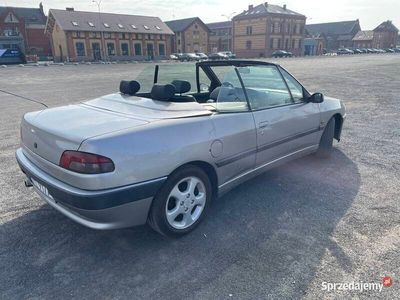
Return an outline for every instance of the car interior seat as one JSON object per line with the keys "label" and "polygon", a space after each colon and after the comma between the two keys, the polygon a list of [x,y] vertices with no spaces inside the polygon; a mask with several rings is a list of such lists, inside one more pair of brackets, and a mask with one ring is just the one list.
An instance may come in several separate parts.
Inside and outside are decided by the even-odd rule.
{"label": "car interior seat", "polygon": [[210,100],[206,102],[216,102],[218,98],[220,91],[221,87],[219,86],[217,87],[211,92],[209,97],[210,99]]}
{"label": "car interior seat", "polygon": [[153,100],[162,101],[171,101],[175,94],[176,93],[175,88],[172,84],[168,84],[164,85],[160,84],[154,84],[151,91],[150,95]]}
{"label": "car interior seat", "polygon": [[130,81],[121,80],[119,88],[121,94],[129,95],[132,96],[136,94],[140,89],[140,83],[134,80]]}
{"label": "car interior seat", "polygon": [[191,85],[189,81],[181,80],[175,80],[170,83],[175,87],[175,93],[176,93],[171,99],[172,102],[196,102],[196,100],[193,96],[189,95],[181,95],[188,92],[191,90]]}

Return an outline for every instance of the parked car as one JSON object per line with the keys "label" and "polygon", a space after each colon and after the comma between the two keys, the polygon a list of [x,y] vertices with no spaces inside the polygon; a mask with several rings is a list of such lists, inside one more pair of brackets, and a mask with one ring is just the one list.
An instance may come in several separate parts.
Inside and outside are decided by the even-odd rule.
{"label": "parked car", "polygon": [[199,61],[200,59],[200,57],[194,53],[186,53],[186,57],[188,61]]}
{"label": "parked car", "polygon": [[340,48],[339,50],[338,48],[337,54],[340,55],[347,55],[354,54],[354,51],[351,50],[346,48]]}
{"label": "parked car", "polygon": [[[25,114],[21,124],[21,147],[16,152],[16,158],[26,177],[25,186],[32,186],[41,198],[58,211],[80,224],[97,229],[113,229],[148,223],[157,231],[168,236],[180,236],[194,229],[207,214],[213,200],[250,178],[280,164],[313,153],[327,158],[332,150],[333,139],[340,140],[346,110],[340,100],[323,96],[320,92],[312,94],[281,66],[267,62],[243,60],[199,61],[192,69],[196,88],[193,92],[190,82],[185,80],[188,75],[181,69],[189,65],[157,65],[153,76],[154,83],[150,91],[140,91],[141,87],[137,81],[121,81],[120,92],[78,104],[46,109]],[[209,83],[208,92],[201,91],[199,87],[206,78]],[[163,72],[164,67],[175,67],[176,71]],[[165,74],[166,78],[159,78],[160,74]],[[172,82],[163,85],[158,82]]]}
{"label": "parked car", "polygon": [[230,51],[222,51],[224,52],[219,52],[225,55],[229,58],[231,59],[235,59],[236,58],[236,54],[235,54]]}
{"label": "parked car", "polygon": [[362,54],[363,52],[363,51],[359,49],[355,49],[353,50],[354,54]]}
{"label": "parked car", "polygon": [[360,51],[364,54],[368,53],[368,49],[364,48],[361,48]]}
{"label": "parked car", "polygon": [[5,49],[0,48],[0,64],[23,64],[27,63],[27,60],[25,54],[19,49]]}
{"label": "parked car", "polygon": [[207,60],[208,58],[209,57],[205,54],[201,52],[199,52],[195,54],[201,59],[199,60]]}
{"label": "parked car", "polygon": [[393,48],[394,52],[396,53],[400,53],[400,48]]}
{"label": "parked car", "polygon": [[178,59],[175,60],[184,61],[185,59],[185,55],[182,53],[173,53],[172,55]]}
{"label": "parked car", "polygon": [[293,55],[292,53],[287,51],[282,50],[278,50],[272,53],[272,57],[276,58],[287,57],[292,57]]}
{"label": "parked car", "polygon": [[171,54],[170,57],[171,60],[178,60],[178,56],[175,54]]}
{"label": "parked car", "polygon": [[213,53],[208,55],[208,58],[211,60],[226,60],[230,58],[226,55],[220,52],[216,53]]}

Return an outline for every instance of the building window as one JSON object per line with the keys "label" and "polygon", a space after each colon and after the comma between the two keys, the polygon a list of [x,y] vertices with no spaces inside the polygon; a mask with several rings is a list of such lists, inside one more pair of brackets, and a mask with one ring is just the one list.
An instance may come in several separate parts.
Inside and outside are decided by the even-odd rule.
{"label": "building window", "polygon": [[85,50],[85,46],[83,42],[76,42],[76,50],[77,56],[86,56]]}
{"label": "building window", "polygon": [[144,29],[149,30],[151,29],[146,25],[143,25]]}
{"label": "building window", "polygon": [[274,38],[271,38],[270,41],[270,49],[273,49],[274,47]]}
{"label": "building window", "polygon": [[275,28],[274,23],[271,23],[271,25],[270,32],[273,33],[274,33]]}
{"label": "building window", "polygon": [[155,26],[156,29],[161,31],[162,30],[159,26]]}
{"label": "building window", "polygon": [[133,29],[137,29],[137,26],[132,24],[131,25],[131,26]]}
{"label": "building window", "polygon": [[109,56],[115,56],[115,47],[114,43],[107,43],[107,52]]}
{"label": "building window", "polygon": [[117,24],[120,29],[123,29],[125,27],[121,24]]}
{"label": "building window", "polygon": [[95,27],[94,23],[90,22],[88,22],[88,25],[91,27]]}
{"label": "building window", "polygon": [[142,55],[142,45],[139,43],[135,43],[134,46],[135,51],[135,55],[139,55],[138,56]]}
{"label": "building window", "polygon": [[163,44],[159,44],[159,54],[160,56],[164,56],[165,54],[165,45]]}
{"label": "building window", "polygon": [[277,40],[277,48],[280,49],[281,47],[281,40],[279,37]]}
{"label": "building window", "polygon": [[179,39],[177,41],[179,46],[181,44],[181,40]]}
{"label": "building window", "polygon": [[296,40],[294,38],[292,41],[292,49],[295,49],[295,44]]}
{"label": "building window", "polygon": [[281,24],[277,22],[276,25],[277,34],[278,33],[282,32],[281,31]]}
{"label": "building window", "polygon": [[247,26],[246,29],[246,34],[248,35],[252,35],[252,26]]}
{"label": "building window", "polygon": [[78,22],[74,21],[71,22],[73,26],[79,26]]}
{"label": "building window", "polygon": [[249,50],[252,48],[252,42],[250,41],[246,41],[246,49]]}
{"label": "building window", "polygon": [[109,24],[107,23],[103,23],[104,27],[109,28],[110,28]]}
{"label": "building window", "polygon": [[285,49],[288,49],[289,47],[289,39],[286,39],[285,42]]}
{"label": "building window", "polygon": [[129,56],[129,45],[126,43],[122,43],[121,46],[121,54],[124,56]]}

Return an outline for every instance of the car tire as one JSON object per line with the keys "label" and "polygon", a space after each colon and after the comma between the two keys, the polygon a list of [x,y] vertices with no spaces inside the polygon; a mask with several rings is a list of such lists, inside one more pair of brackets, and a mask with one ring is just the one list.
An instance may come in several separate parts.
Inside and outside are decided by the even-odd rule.
{"label": "car tire", "polygon": [[212,188],[211,183],[207,175],[201,168],[191,165],[187,165],[177,170],[170,175],[164,184],[154,197],[148,219],[148,224],[156,231],[165,236],[175,238],[185,235],[197,227],[200,222],[204,219],[208,211],[212,197]]}
{"label": "car tire", "polygon": [[316,156],[320,158],[329,158],[331,155],[333,148],[333,143],[335,127],[335,118],[331,118],[327,124],[324,130],[320,140],[319,147],[316,153]]}

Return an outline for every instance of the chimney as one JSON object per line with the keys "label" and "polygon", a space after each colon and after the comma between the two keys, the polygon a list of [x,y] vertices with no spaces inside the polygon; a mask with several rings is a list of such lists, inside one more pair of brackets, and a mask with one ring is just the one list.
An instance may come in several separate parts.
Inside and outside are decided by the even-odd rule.
{"label": "chimney", "polygon": [[40,2],[39,7],[40,11],[43,13],[44,13],[43,6],[42,2]]}
{"label": "chimney", "polygon": [[72,7],[66,7],[66,11],[74,11],[74,8]]}
{"label": "chimney", "polygon": [[253,5],[249,5],[248,8],[249,11],[253,9],[255,7]]}
{"label": "chimney", "polygon": [[285,3],[283,6],[284,11],[285,10],[287,9],[287,5]]}
{"label": "chimney", "polygon": [[268,7],[268,2],[265,2],[264,5],[266,7]]}

